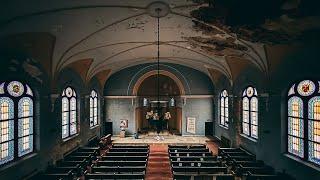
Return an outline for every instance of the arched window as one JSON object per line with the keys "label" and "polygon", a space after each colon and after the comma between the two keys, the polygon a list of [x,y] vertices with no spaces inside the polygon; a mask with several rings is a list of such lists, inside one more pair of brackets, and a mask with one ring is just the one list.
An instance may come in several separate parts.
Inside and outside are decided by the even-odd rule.
{"label": "arched window", "polygon": [[76,134],[77,132],[77,104],[76,93],[74,89],[70,87],[68,87],[64,89],[62,93],[62,138],[64,139],[71,136]]}
{"label": "arched window", "polygon": [[304,80],[297,84],[293,84],[288,93],[288,105],[287,109],[288,113],[288,132],[287,130],[288,138],[288,153],[294,155],[303,159],[314,163],[320,166],[320,87],[319,89],[320,82],[316,82],[309,80]]}
{"label": "arched window", "polygon": [[243,91],[242,104],[242,133],[250,137],[257,139],[258,137],[258,101],[257,92],[256,88],[249,86]]}
{"label": "arched window", "polygon": [[12,81],[8,83],[1,83],[0,86],[0,165],[4,164],[19,158],[33,152],[34,148],[34,140],[33,136],[34,122],[34,108],[33,93],[31,89],[28,84],[23,84],[18,81]]}
{"label": "arched window", "polygon": [[95,90],[92,90],[90,96],[90,127],[93,127],[98,125],[98,96]]}
{"label": "arched window", "polygon": [[147,98],[143,98],[143,107],[147,107],[148,105],[148,99]]}
{"label": "arched window", "polygon": [[174,107],[175,105],[175,99],[173,98],[171,98],[169,102],[170,106],[170,107]]}
{"label": "arched window", "polygon": [[226,90],[223,90],[220,95],[220,125],[225,126],[223,127],[228,127],[229,114],[228,109],[228,94]]}

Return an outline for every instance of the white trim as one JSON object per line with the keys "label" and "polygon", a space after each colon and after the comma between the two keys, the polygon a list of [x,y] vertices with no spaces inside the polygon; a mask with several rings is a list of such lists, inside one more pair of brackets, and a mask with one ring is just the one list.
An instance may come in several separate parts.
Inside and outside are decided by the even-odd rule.
{"label": "white trim", "polygon": [[215,96],[211,95],[183,95],[179,97],[182,97],[180,98],[194,99],[210,98],[212,98]]}
{"label": "white trim", "polygon": [[229,130],[229,128],[224,126],[219,123],[219,125],[218,126],[226,130]]}
{"label": "white trim", "polygon": [[[181,98],[192,99],[199,99],[212,98],[215,96],[211,95],[180,95],[182,96],[177,96]],[[140,97],[138,96],[104,96],[104,98],[109,99],[134,99]]]}
{"label": "white trim", "polygon": [[199,135],[189,134],[180,135],[183,137],[207,137],[204,135]]}
{"label": "white trim", "polygon": [[255,143],[259,142],[258,141],[258,139],[253,138],[245,134],[241,133],[240,132],[240,136],[245,138]]}
{"label": "white trim", "polygon": [[133,99],[139,97],[137,96],[104,96],[104,98],[109,99]]}

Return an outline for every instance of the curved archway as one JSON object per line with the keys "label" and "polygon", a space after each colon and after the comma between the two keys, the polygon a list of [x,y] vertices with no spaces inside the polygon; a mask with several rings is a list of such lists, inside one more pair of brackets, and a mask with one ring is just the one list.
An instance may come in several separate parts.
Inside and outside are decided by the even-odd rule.
{"label": "curved archway", "polygon": [[[177,134],[181,134],[182,126],[182,108],[174,102],[173,106],[169,105],[169,101],[172,97],[176,101],[180,101],[180,96],[185,94],[185,89],[182,83],[178,77],[172,73],[168,71],[164,70],[159,70],[159,80],[160,84],[159,89],[160,90],[159,94],[162,98],[160,100],[166,103],[162,104],[160,110],[155,107],[152,100],[156,100],[158,95],[157,90],[158,86],[156,85],[158,70],[153,70],[144,74],[138,79],[134,85],[132,94],[137,97],[138,102],[140,102],[138,107],[136,108],[135,113],[136,130],[143,130],[149,133],[153,131],[152,124],[145,118],[147,113],[147,112],[154,111],[160,111],[160,116],[166,114],[164,113],[170,112],[171,118],[165,122],[164,129],[166,129],[164,132],[165,135],[171,133]],[[144,99],[148,99],[148,105],[141,103]]]}
{"label": "curved archway", "polygon": [[[160,69],[159,74],[162,75],[166,76],[170,78],[175,82],[178,87],[180,92],[178,93],[181,95],[185,95],[185,89],[182,82],[180,80],[177,76],[170,72],[165,70],[161,70]],[[152,76],[157,75],[158,71],[157,70],[154,70],[150,71],[141,76],[136,82],[133,88],[133,95],[136,96],[138,95],[138,91],[142,83],[143,82],[148,78]]]}

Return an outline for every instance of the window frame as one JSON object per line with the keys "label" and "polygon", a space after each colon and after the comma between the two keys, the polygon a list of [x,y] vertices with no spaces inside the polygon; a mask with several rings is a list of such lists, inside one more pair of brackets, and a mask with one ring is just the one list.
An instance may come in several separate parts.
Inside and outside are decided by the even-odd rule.
{"label": "window frame", "polygon": [[[309,103],[312,99],[316,97],[320,97],[320,81],[318,81],[310,79],[304,79],[294,83],[293,82],[288,90],[287,88],[286,95],[286,116],[285,114],[286,120],[285,130],[286,134],[286,146],[285,153],[292,159],[300,160],[300,161],[318,169],[320,168],[320,164],[318,164],[308,159],[310,158],[309,153],[309,141],[313,142],[315,141],[309,140],[309,123],[312,121],[316,121],[320,122],[320,120],[317,120],[309,118]],[[289,152],[289,142],[288,138],[293,135],[289,135],[289,118],[293,116],[289,116],[289,101],[292,97],[296,97],[301,99],[302,103],[302,113],[303,113],[302,117],[295,117],[301,119],[302,119],[303,125],[303,138],[301,138],[303,143],[303,158],[298,155]],[[315,86],[315,91],[309,95],[305,96],[299,94],[298,89],[299,84],[306,80],[308,80],[313,82]],[[315,142],[317,143],[320,145],[320,142]]]}
{"label": "window frame", "polygon": [[[64,88],[61,95],[61,137],[63,141],[66,141],[78,135],[79,133],[78,129],[79,123],[78,116],[79,118],[78,111],[78,99],[76,90],[72,86],[68,86]],[[73,134],[69,133],[71,132],[71,112],[75,112],[75,126],[76,124],[75,131],[77,131]],[[66,98],[68,103],[68,110],[66,111],[63,110],[63,99]],[[62,131],[63,126],[68,126],[67,127],[68,129],[68,133],[66,137],[63,137],[63,129]],[[68,112],[67,115],[67,122],[65,125],[63,123],[63,119],[62,117],[64,112]],[[69,88],[71,88],[72,92],[72,94],[69,98],[66,94],[66,90]],[[74,97],[75,101],[75,108],[73,111],[71,108],[71,101]]]}
{"label": "window frame", "polygon": [[[99,108],[98,110],[99,104],[99,99],[97,91],[93,89],[92,91],[91,89],[91,92],[89,96],[89,125],[91,129],[96,127],[100,125],[99,120],[99,114],[98,112]],[[94,113],[95,111],[96,109],[96,117],[97,121],[95,125],[94,121],[95,113]],[[94,106],[94,102],[96,98],[97,104],[96,102],[96,107]],[[93,91],[95,93],[95,97],[92,96]],[[91,104],[91,99],[92,101],[92,107]],[[91,118],[92,120],[92,126],[91,123]],[[92,112],[92,117],[91,114],[91,110]]]}
{"label": "window frame", "polygon": [[[220,122],[219,120],[219,125],[227,129],[229,128],[229,95],[227,90],[225,89],[223,89],[220,94],[220,98],[219,105],[220,109],[219,107],[220,114],[219,112],[220,118],[219,116]],[[226,108],[228,112],[228,116],[226,118]],[[224,123],[222,123],[222,116],[224,119]],[[223,107],[221,103],[222,101],[223,98],[223,105],[224,105]],[[224,97],[223,93],[226,92],[226,94]],[[228,102],[226,105],[226,98]],[[223,115],[222,112],[222,108],[223,110]],[[226,120],[227,118],[227,122]]]}
{"label": "window frame", "polygon": [[[36,125],[35,108],[36,110],[35,102],[35,98],[33,89],[31,88],[29,84],[19,80],[12,80],[10,81],[5,81],[1,82],[1,86],[3,83],[3,93],[0,93],[0,97],[4,97],[9,99],[12,101],[13,109],[13,118],[4,120],[0,120],[0,122],[7,121],[13,121],[13,138],[14,139],[5,141],[6,142],[14,141],[13,142],[13,159],[0,165],[0,168],[7,166],[20,160],[35,153],[36,151],[36,128],[35,130]],[[32,102],[32,111],[30,112],[33,114],[26,117],[19,117],[19,102],[24,98],[30,98]],[[32,118],[32,132],[27,135],[19,137],[19,121],[24,118]],[[32,136],[32,151],[31,151],[20,156],[19,155],[19,140],[26,136]],[[16,97],[10,94],[7,89],[9,85],[12,82],[17,82],[22,84],[24,89],[23,93],[21,95],[17,96]],[[9,110],[9,106],[8,109],[8,114],[10,113]],[[9,127],[8,129],[8,137],[9,135]],[[0,131],[1,134],[3,132],[1,131]],[[31,90],[31,94],[29,94],[30,92]],[[3,141],[1,144],[4,143]]]}
{"label": "window frame", "polygon": [[[254,86],[250,85],[249,85],[242,91],[241,106],[241,115],[242,113],[241,120],[241,136],[242,134],[245,138],[246,137],[251,140],[256,141],[259,139],[259,101],[258,92],[256,88]],[[244,110],[243,102],[246,97],[248,100],[248,110]],[[256,107],[256,111],[253,111],[252,108],[252,102],[254,98],[257,100]],[[257,134],[256,137],[252,135],[252,126],[256,126],[257,130]],[[256,113],[256,125],[252,123],[252,113]],[[245,111],[248,112],[248,122],[244,122],[244,113]],[[243,129],[244,127],[244,123],[248,125],[248,134],[245,133]],[[249,88],[252,88],[253,92],[252,95],[248,96],[247,92]]]}

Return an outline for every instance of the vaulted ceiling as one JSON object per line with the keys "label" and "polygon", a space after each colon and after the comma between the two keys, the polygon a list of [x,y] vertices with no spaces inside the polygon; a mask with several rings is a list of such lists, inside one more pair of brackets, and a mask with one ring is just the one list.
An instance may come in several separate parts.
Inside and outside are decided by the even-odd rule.
{"label": "vaulted ceiling", "polygon": [[[230,3],[223,4],[221,0],[214,1],[188,0],[164,0],[160,1],[142,0],[137,1],[129,0],[75,0],[71,1],[61,0],[23,1],[13,0],[1,7],[0,26],[1,37],[19,33],[32,32],[47,32],[56,37],[52,59],[52,76],[56,75],[64,68],[70,66],[76,69],[86,69],[83,79],[89,79],[97,75],[101,76],[101,72],[113,73],[130,66],[145,63],[156,62],[157,51],[156,42],[157,19],[153,17],[155,8],[160,7],[165,16],[160,18],[160,61],[184,65],[198,70],[210,75],[220,73],[232,80],[236,74],[234,69],[250,64],[267,74],[269,70],[264,44],[275,43],[273,39],[287,41],[291,35],[295,36],[302,31],[315,26],[313,22],[319,20],[318,15],[306,22],[306,26],[285,31],[282,24],[289,23],[285,26],[294,26],[303,18],[281,17],[288,12],[273,13],[271,17],[265,17],[260,23],[258,18],[254,18],[254,22],[240,20],[232,22],[232,17],[239,16],[234,8],[237,3],[231,0],[225,1]],[[277,9],[297,9],[300,1],[291,0],[282,2]],[[234,12],[230,13],[233,7]]]}

